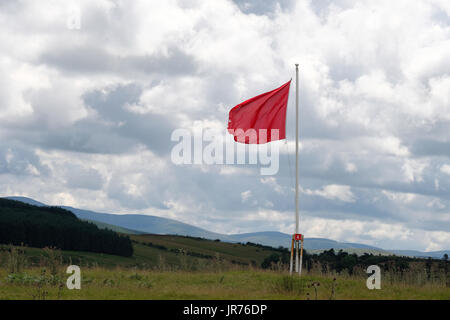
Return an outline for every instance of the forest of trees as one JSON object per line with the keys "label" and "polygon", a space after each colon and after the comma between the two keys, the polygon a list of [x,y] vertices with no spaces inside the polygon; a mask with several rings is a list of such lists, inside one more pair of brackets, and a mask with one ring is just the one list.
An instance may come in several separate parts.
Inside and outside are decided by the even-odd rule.
{"label": "forest of trees", "polygon": [[27,204],[17,201],[0,198],[0,244],[5,244],[22,245],[41,248],[46,247],[54,247],[64,250],[83,251],[112,254],[129,257],[133,255],[133,249],[131,241],[128,236],[120,235],[110,230],[99,229],[95,224],[78,219],[72,212],[58,207],[40,207]]}
{"label": "forest of trees", "polygon": [[[410,268],[410,264],[414,262],[419,262],[424,263],[426,273],[428,277],[431,277],[431,267],[433,263],[438,263],[439,268],[443,269],[446,276],[448,273],[448,255],[446,255],[439,261],[430,259],[399,256],[389,256],[375,255],[366,253],[362,255],[350,254],[341,250],[335,253],[334,249],[330,249],[324,251],[319,254],[309,254],[305,249],[303,258],[304,266],[309,271],[314,264],[320,264],[322,273],[335,272],[340,273],[344,271],[351,275],[356,267],[362,267],[366,268],[371,265],[379,265],[385,271],[393,271],[402,274]],[[278,263],[289,264],[290,258],[290,253],[287,249],[279,248],[279,253],[275,253],[266,258],[261,265],[262,268],[267,269]]]}

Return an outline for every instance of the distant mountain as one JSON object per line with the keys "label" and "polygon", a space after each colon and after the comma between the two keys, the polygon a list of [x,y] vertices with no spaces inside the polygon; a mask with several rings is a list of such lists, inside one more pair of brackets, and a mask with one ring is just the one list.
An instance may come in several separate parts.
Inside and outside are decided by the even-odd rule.
{"label": "distant mountain", "polygon": [[47,206],[47,205],[37,201],[30,198],[18,196],[15,196],[11,197],[4,197],[11,200],[20,201],[27,204],[38,206]]}
{"label": "distant mountain", "polygon": [[450,250],[437,251],[431,252],[422,252],[414,250],[390,250],[388,251],[392,252],[397,255],[402,256],[422,257],[425,258],[431,257],[432,258],[442,258],[446,253],[449,257],[450,255]]}
{"label": "distant mountain", "polygon": [[[111,229],[118,232],[133,234],[140,234],[144,233],[153,234],[170,234],[204,238],[223,241],[244,243],[249,242],[275,247],[281,246],[286,248],[290,247],[291,239],[291,235],[279,232],[261,232],[227,235],[213,232],[171,219],[164,218],[150,215],[138,214],[116,214],[102,213],[65,206],[61,207],[72,212],[81,219],[90,221],[97,224],[98,227]],[[338,250],[343,250],[352,253],[362,254],[365,252],[377,254],[386,254],[393,253],[400,255],[440,258],[446,253],[450,254],[450,251],[424,252],[409,250],[386,250],[368,245],[356,243],[347,243],[321,238],[305,238],[304,247],[307,250],[318,252],[331,249]],[[10,199],[16,200],[35,205],[45,206],[45,204],[26,197],[7,197]]]}
{"label": "distant mountain", "polygon": [[[269,245],[275,247],[281,246],[289,248],[292,236],[290,235],[279,232],[259,232],[255,233],[236,234],[227,236],[229,240],[246,243],[247,242],[260,243],[265,245]],[[320,238],[305,238],[304,245],[305,249],[310,250],[331,249],[329,248],[341,249],[352,248],[365,249],[382,250],[382,249],[362,244],[354,243],[343,243],[328,239]]]}
{"label": "distant mountain", "polygon": [[132,235],[138,235],[147,234],[144,232],[138,231],[121,227],[119,226],[109,224],[97,221],[86,219],[80,219],[82,220],[93,223],[94,224],[99,228],[102,229],[107,229],[120,233]]}
{"label": "distant mountain", "polygon": [[228,241],[238,242],[243,243],[251,242],[265,245],[275,247],[283,246],[281,247],[289,248],[291,244],[290,245],[291,240],[291,236],[287,234],[279,232],[258,232],[254,233],[248,233],[238,234],[226,235]]}
{"label": "distant mountain", "polygon": [[186,235],[194,237],[201,237],[209,239],[217,239],[223,235],[212,232],[187,224],[179,222],[175,220],[155,216],[140,214],[112,214],[93,212],[95,211],[83,210],[66,206],[61,207],[71,211],[81,219],[95,221],[117,226],[128,229],[150,234],[163,234]]}

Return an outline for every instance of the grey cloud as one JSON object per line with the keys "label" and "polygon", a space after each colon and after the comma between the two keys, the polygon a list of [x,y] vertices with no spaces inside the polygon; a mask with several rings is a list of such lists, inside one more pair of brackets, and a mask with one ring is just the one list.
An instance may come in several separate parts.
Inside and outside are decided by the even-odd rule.
{"label": "grey cloud", "polygon": [[363,75],[365,72],[364,67],[357,64],[351,64],[351,62],[346,61],[343,59],[339,59],[339,57],[333,56],[334,57],[329,57],[328,61],[330,65],[330,76],[334,81],[338,81],[347,80],[353,82]]}
{"label": "grey cloud", "polygon": [[421,139],[412,142],[410,146],[410,150],[417,156],[443,156],[450,157],[450,141],[441,141],[434,139]]}
{"label": "grey cloud", "polygon": [[195,73],[197,69],[197,63],[193,57],[185,53],[177,47],[169,48],[169,54],[167,57],[163,56],[131,56],[125,58],[125,64],[132,66],[136,70],[146,73],[151,73],[153,72],[167,74],[187,74],[191,75]]}
{"label": "grey cloud", "polygon": [[122,121],[126,118],[132,116],[124,107],[128,104],[132,104],[137,103],[142,92],[142,89],[139,85],[134,84],[120,85],[109,88],[103,88],[106,90],[97,90],[86,93],[83,97],[84,103],[97,112],[100,120],[118,122]]}
{"label": "grey cloud", "polygon": [[450,16],[442,9],[436,6],[434,6],[434,10],[432,14],[433,18],[433,20],[438,22],[442,25],[448,27],[450,24]]}
{"label": "grey cloud", "polygon": [[[146,176],[146,178],[135,186],[137,190],[130,191],[129,186],[132,182],[130,178],[126,175],[113,174],[106,188],[106,192],[110,198],[118,201],[124,208],[128,208],[134,210],[138,210],[152,207],[164,210],[168,208],[164,202],[170,200],[171,200],[171,195],[176,195],[178,190],[177,185],[171,185],[170,172],[152,172]],[[151,168],[151,164],[149,164],[149,168]]]}
{"label": "grey cloud", "polygon": [[295,0],[232,0],[237,4],[241,11],[247,14],[265,15],[269,15],[273,14],[276,8],[277,4],[279,5],[282,10],[289,10],[294,8],[295,4]]}
{"label": "grey cloud", "polygon": [[136,146],[136,140],[126,137],[121,136],[111,128],[105,125],[91,119],[77,122],[71,126],[56,130],[48,128],[30,128],[25,131],[14,130],[8,133],[11,138],[18,139],[31,145],[35,145],[45,149],[71,151],[86,153],[117,154],[132,151]]}
{"label": "grey cloud", "polygon": [[53,126],[48,122],[56,122],[64,111],[63,102],[50,108],[36,108],[35,112],[24,121],[18,124],[13,121],[8,124],[8,131],[4,134],[11,139],[16,139],[48,149],[66,150],[89,153],[123,153],[133,151],[140,145],[144,145],[154,152],[163,155],[170,151],[170,135],[176,126],[174,119],[157,114],[137,114],[126,109],[126,105],[136,103],[143,89],[138,85],[130,84],[130,85],[107,88],[107,94],[100,91],[93,91],[85,94],[83,98],[86,105],[96,113],[76,121],[72,124],[62,124],[58,126]]}
{"label": "grey cloud", "polygon": [[125,109],[125,104],[130,104],[137,103],[139,97],[143,89],[135,85],[130,85],[126,86],[120,86],[105,95],[98,91],[89,93],[85,97],[85,102],[100,114],[100,119],[113,122],[113,127],[107,126],[109,130],[125,138],[147,146],[151,150],[163,154],[167,154],[170,150],[170,139],[171,133],[176,127],[174,117],[168,118],[173,115],[165,116],[157,114],[139,114],[133,113]]}
{"label": "grey cloud", "polygon": [[405,130],[401,132],[406,145],[414,156],[418,157],[435,156],[441,156],[450,157],[450,132],[448,129],[450,125],[450,121],[438,120],[431,125],[424,125],[423,128],[417,128],[413,131],[409,130]]}
{"label": "grey cloud", "polygon": [[310,0],[310,5],[313,10],[316,14],[317,15],[322,17],[328,15],[329,9],[331,5],[344,9],[351,7],[355,4],[355,2],[350,0]]}
{"label": "grey cloud", "polygon": [[206,87],[205,89],[206,97],[213,105],[220,103],[228,104],[231,108],[233,103],[238,104],[238,94],[235,85],[237,78],[236,74],[216,73],[210,72],[207,76]]}
{"label": "grey cloud", "polygon": [[14,12],[18,9],[20,4],[19,0],[4,0],[0,2],[0,8],[3,10],[9,10],[13,12]]}
{"label": "grey cloud", "polygon": [[153,75],[159,74],[170,75],[192,74],[196,72],[197,64],[194,58],[187,54],[177,47],[170,47],[167,51],[167,55],[161,53],[153,55],[122,55],[110,52],[106,48],[93,45],[77,45],[70,47],[64,47],[60,48],[56,46],[45,52],[40,56],[37,62],[56,67],[60,70],[66,72],[71,72],[84,74],[89,73],[114,73],[124,75],[142,74]]}
{"label": "grey cloud", "polygon": [[117,63],[118,59],[111,55],[104,49],[99,47],[85,46],[78,46],[71,48],[55,48],[43,53],[39,59],[39,62],[45,64],[56,67],[65,72],[89,73],[96,72],[114,72],[117,68]]}
{"label": "grey cloud", "polygon": [[40,175],[45,176],[50,174],[50,169],[46,165],[42,163],[39,157],[31,150],[27,148],[16,145],[10,144],[12,145],[0,145],[0,174],[10,174],[22,176],[31,175]]}
{"label": "grey cloud", "polygon": [[96,170],[92,168],[84,168],[78,165],[67,164],[65,170],[66,168],[66,185],[70,188],[77,188],[95,190],[99,190],[103,187],[104,179],[100,173]]}
{"label": "grey cloud", "polygon": [[[375,130],[353,123],[350,125],[345,121],[340,122],[332,115],[328,116],[338,125],[330,125],[327,120],[317,112],[317,105],[319,101],[309,83],[305,83],[300,80],[299,89],[299,135],[302,140],[309,139],[322,139],[331,141],[347,139],[375,134],[378,134]],[[295,140],[295,90],[294,83],[292,83],[287,112],[287,124],[286,131],[289,141]],[[342,101],[343,104],[352,102]],[[336,116],[340,116],[338,113]]]}

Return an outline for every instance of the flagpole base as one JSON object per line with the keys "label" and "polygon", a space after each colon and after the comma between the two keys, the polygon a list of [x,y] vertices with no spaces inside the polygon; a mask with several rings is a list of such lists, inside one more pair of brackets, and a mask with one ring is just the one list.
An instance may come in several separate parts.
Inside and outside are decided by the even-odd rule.
{"label": "flagpole base", "polygon": [[[304,236],[301,234],[294,234],[292,237],[291,245],[290,264],[290,275],[292,275],[295,267],[295,272],[299,274],[301,277],[303,258]],[[294,250],[295,252],[295,260],[294,257]]]}

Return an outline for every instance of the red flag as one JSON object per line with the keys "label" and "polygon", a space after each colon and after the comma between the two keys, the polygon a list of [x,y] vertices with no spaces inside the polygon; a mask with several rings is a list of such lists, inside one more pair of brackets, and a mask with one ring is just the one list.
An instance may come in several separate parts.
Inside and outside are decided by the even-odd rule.
{"label": "red flag", "polygon": [[251,144],[262,144],[273,141],[285,139],[286,112],[291,80],[277,89],[259,95],[241,103],[230,110],[229,114],[228,131],[233,135],[236,142]]}

